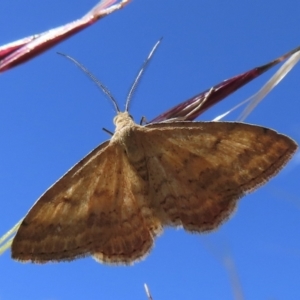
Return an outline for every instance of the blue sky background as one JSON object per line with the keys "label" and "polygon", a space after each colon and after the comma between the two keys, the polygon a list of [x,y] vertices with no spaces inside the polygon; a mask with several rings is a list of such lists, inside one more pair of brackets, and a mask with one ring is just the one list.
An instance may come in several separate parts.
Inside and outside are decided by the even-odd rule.
{"label": "blue sky background", "polygon": [[[131,113],[138,122],[143,115],[149,120],[171,107],[225,79],[265,63],[300,45],[300,4],[299,0],[206,1],[192,0],[186,1],[134,0],[125,9],[115,13],[35,59],[1,75],[0,134],[0,235],[6,232],[23,216],[42,193],[80,159],[109,137],[101,128],[114,129],[112,121],[115,114],[112,106],[84,74],[68,61],[57,55],[56,51],[67,53],[80,61],[108,86],[123,108],[127,93],[138,70],[155,42],[163,35],[164,39],[155,55],[136,93],[131,106]],[[146,259],[130,267],[113,267],[99,264],[89,257],[68,263],[53,263],[44,265],[22,264],[11,260],[9,250],[0,259],[0,299],[60,300],[67,299],[147,299],[142,284],[148,283],[154,299],[234,299],[229,273],[222,261],[227,257],[234,262],[237,274],[245,299],[300,299],[300,198],[299,194],[300,158],[299,153],[283,171],[262,188],[242,199],[234,216],[217,231],[207,235],[191,235],[181,230],[167,229],[157,240],[154,249]],[[84,14],[96,4],[96,0],[46,0],[16,1],[1,0],[0,5],[0,45],[64,24]],[[248,118],[248,122],[272,128],[291,137],[300,143],[299,93],[300,66],[296,67],[288,76]],[[271,71],[204,114],[200,120],[210,120],[256,92],[271,75]],[[235,120],[237,114],[232,114],[226,120]]]}

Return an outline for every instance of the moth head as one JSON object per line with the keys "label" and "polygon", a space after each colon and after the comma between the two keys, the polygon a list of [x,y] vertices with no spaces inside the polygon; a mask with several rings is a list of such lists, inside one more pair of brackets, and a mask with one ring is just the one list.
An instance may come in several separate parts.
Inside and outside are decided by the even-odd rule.
{"label": "moth head", "polygon": [[117,112],[119,113],[115,116],[113,121],[116,127],[115,131],[117,131],[127,126],[132,126],[134,124],[133,117],[126,111],[124,112]]}

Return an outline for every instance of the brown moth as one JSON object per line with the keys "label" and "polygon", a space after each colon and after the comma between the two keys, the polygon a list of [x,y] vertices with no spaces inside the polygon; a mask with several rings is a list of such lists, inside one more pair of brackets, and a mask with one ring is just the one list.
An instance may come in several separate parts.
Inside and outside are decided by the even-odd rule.
{"label": "brown moth", "polygon": [[278,173],[297,149],[296,143],[288,137],[268,128],[242,123],[212,122],[171,122],[151,124],[144,126],[135,124],[128,112],[127,105],[125,113],[119,111],[114,119],[116,128],[112,138],[99,146],[78,163],[42,195],[33,206],[23,221],[12,244],[12,257],[20,261],[42,263],[53,261],[67,261],[90,255],[98,261],[113,264],[130,264],[142,258],[150,251],[155,239],[165,226],[181,226],[188,232],[206,232],[218,228],[235,210],[238,199],[262,185]]}

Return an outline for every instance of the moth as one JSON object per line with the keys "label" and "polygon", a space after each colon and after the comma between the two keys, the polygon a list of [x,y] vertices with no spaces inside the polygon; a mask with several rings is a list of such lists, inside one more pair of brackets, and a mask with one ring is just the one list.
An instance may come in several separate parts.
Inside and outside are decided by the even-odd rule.
{"label": "moth", "polygon": [[[52,261],[68,261],[90,255],[98,261],[111,264],[130,264],[145,257],[149,252],[154,243],[155,237],[159,235],[165,226],[182,227],[187,231],[200,233],[215,230],[233,213],[240,198],[264,184],[286,164],[298,147],[296,143],[290,138],[271,129],[243,123],[174,121],[150,124],[143,126],[135,123],[128,111],[128,100],[125,111],[121,113],[115,102],[117,114],[113,121],[116,127],[111,139],[100,145],[79,162],[41,196],[26,215],[12,243],[12,258],[25,262],[45,263]],[[135,89],[136,80],[131,91]]]}

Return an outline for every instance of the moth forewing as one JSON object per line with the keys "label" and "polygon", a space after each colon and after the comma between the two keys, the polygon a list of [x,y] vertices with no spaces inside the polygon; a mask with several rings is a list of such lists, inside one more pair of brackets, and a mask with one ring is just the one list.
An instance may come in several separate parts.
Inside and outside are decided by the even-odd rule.
{"label": "moth forewing", "polygon": [[190,232],[202,232],[214,230],[232,214],[239,198],[263,184],[276,174],[287,162],[298,147],[293,140],[268,128],[242,123],[210,122],[184,122],[160,123],[141,126],[134,123],[128,112],[117,114],[115,119],[116,131],[110,141],[99,146],[75,166],[49,189],[35,204],[23,221],[12,244],[12,257],[20,261],[44,262],[69,260],[88,255],[94,256],[98,261],[115,264],[129,264],[142,258],[150,251],[154,239],[161,231],[163,226],[181,226]]}

